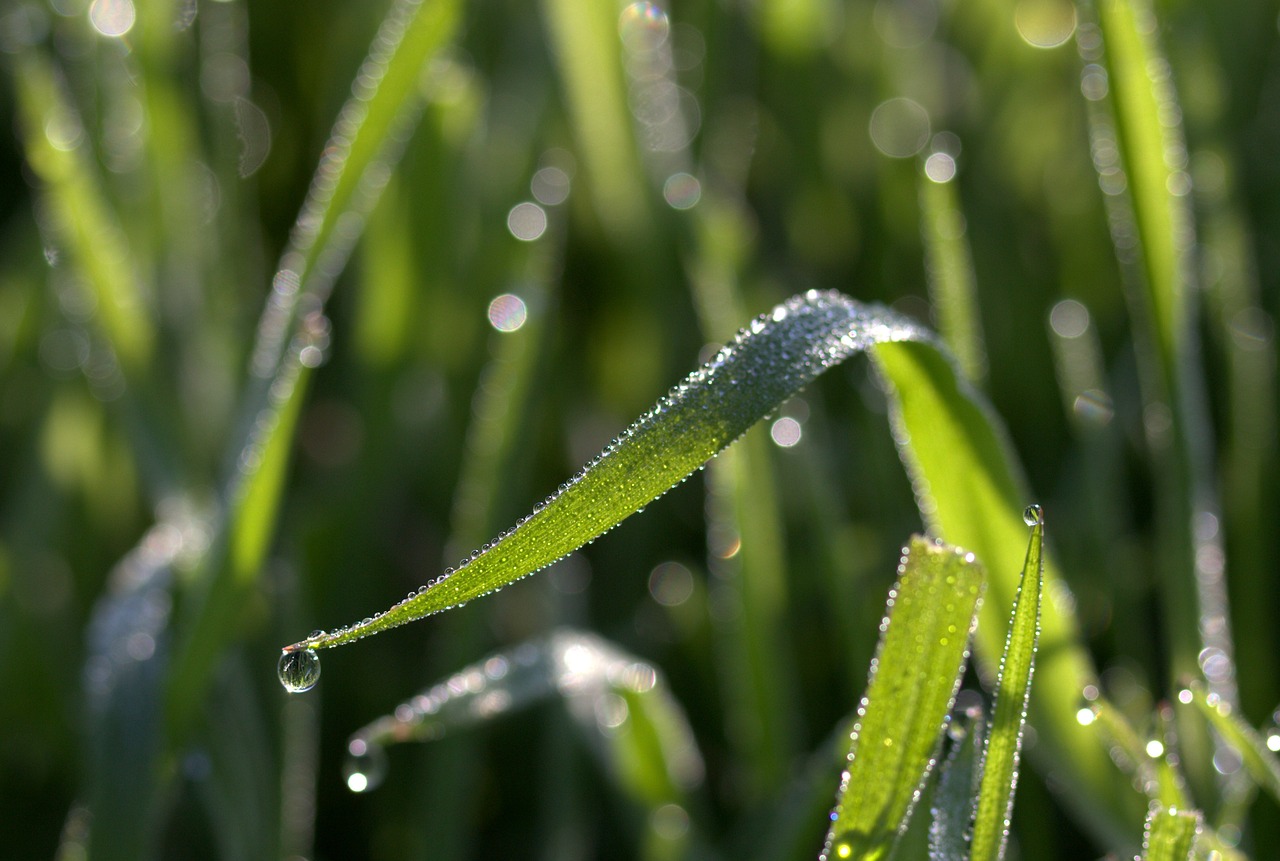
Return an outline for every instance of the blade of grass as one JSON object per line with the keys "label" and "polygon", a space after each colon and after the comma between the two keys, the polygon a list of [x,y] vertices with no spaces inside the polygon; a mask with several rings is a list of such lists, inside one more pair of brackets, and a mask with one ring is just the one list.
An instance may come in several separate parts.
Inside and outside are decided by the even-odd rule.
{"label": "blade of grass", "polygon": [[[1024,560],[1020,552],[1025,534],[1022,501],[1029,496],[1008,445],[988,407],[960,380],[944,355],[926,346],[906,343],[876,345],[870,354],[890,385],[891,421],[900,450],[930,534],[973,550],[991,573],[982,621],[975,638],[980,658],[991,662],[1004,646],[998,632],[1004,627]],[[1045,559],[1044,593],[1050,598],[1041,607],[1039,675],[1041,695],[1030,703],[1030,721],[1037,731],[1035,755],[1056,772],[1077,812],[1106,844],[1118,846],[1133,845],[1132,833],[1126,823],[1138,820],[1141,797],[1119,780],[1103,747],[1075,719],[1082,690],[1097,683],[1090,659],[1082,647],[1068,589],[1061,580],[1050,557]]]}
{"label": "blade of grass", "polygon": [[1180,701],[1193,703],[1229,745],[1239,753],[1249,774],[1256,783],[1280,803],[1280,758],[1268,745],[1266,739],[1238,715],[1237,710],[1228,703],[1205,689],[1203,685],[1196,683],[1178,694]]}
{"label": "blade of grass", "polygon": [[955,158],[944,153],[934,153],[923,166],[919,192],[923,235],[930,296],[937,313],[938,329],[966,378],[979,384],[986,376],[986,359],[971,252],[966,237],[966,226],[954,180],[956,168]]}
{"label": "blade of grass", "polygon": [[969,861],[970,831],[976,797],[982,772],[979,764],[980,754],[984,746],[984,733],[985,721],[980,708],[975,707],[968,713],[954,720],[948,731],[952,741],[952,749],[940,770],[938,785],[934,798],[929,835],[929,861]]}
{"label": "blade of grass", "polygon": [[887,859],[899,834],[905,828],[922,784],[930,769],[969,653],[969,636],[976,622],[984,581],[983,569],[972,554],[916,536],[905,549],[896,584],[891,591],[880,643],[853,732],[836,806],[821,859]]}
{"label": "blade of grass", "polygon": [[451,39],[460,17],[459,0],[400,0],[389,11],[357,76],[352,96],[342,109],[290,237],[260,322],[251,368],[258,382],[245,392],[244,431],[235,444],[226,493],[227,514],[206,570],[213,573],[187,607],[166,706],[169,729],[176,738],[184,735],[201,703],[200,693],[248,589],[258,578],[279,508],[293,432],[311,371],[321,362],[328,343],[328,324],[320,309],[359,232],[361,218],[375,202],[390,168],[398,158],[420,101],[418,82],[423,65]]}
{"label": "blade of grass", "polygon": [[1145,828],[1143,861],[1190,861],[1194,858],[1193,847],[1201,822],[1200,813],[1193,811],[1189,812],[1154,804],[1147,818]]}
{"label": "blade of grass", "polygon": [[1003,857],[1007,843],[1019,771],[1018,765],[1038,642],[1043,574],[1042,546],[1044,526],[1040,506],[1028,508],[1033,524],[1020,584],[1016,595],[996,688],[991,729],[987,737],[981,763],[981,784],[976,806],[970,861],[997,861]]}
{"label": "blade of grass", "polygon": [[543,568],[600,535],[689,476],[771,410],[831,366],[878,341],[930,337],[920,326],[887,310],[867,307],[838,294],[813,291],[792,299],[757,318],[708,364],[687,378],[577,475],[511,530],[414,595],[366,621],[295,643],[286,650],[339,646],[469,601]]}

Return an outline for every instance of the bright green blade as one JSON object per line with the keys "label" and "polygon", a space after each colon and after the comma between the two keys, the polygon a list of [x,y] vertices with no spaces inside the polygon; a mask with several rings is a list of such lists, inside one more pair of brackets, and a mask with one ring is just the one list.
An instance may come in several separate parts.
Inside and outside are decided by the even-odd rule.
{"label": "bright green blade", "polygon": [[[988,590],[975,640],[980,658],[990,665],[1002,651],[1004,631],[1024,561],[1026,487],[1000,425],[980,397],[960,380],[946,356],[923,344],[878,344],[870,353],[890,385],[891,416],[902,457],[913,482],[919,507],[931,534],[973,551],[989,570]],[[1096,834],[1115,846],[1132,842],[1131,825],[1145,810],[1142,797],[1124,781],[1115,780],[1116,771],[1105,750],[1090,731],[1076,721],[1080,695],[1087,685],[1098,685],[1090,659],[1081,645],[1069,590],[1046,557],[1043,592],[1050,597],[1041,607],[1039,694],[1031,703],[1029,719],[1039,734],[1036,755],[1064,776],[1062,783]]]}
{"label": "bright green blade", "polygon": [[1252,779],[1280,802],[1280,761],[1275,748],[1270,747],[1267,740],[1240,717],[1230,705],[1197,684],[1179,693],[1180,702],[1193,701],[1226,742],[1239,752]]}
{"label": "bright green blade", "polygon": [[930,769],[968,656],[969,634],[975,624],[984,583],[984,570],[971,553],[917,536],[905,550],[896,585],[891,591],[879,646],[848,753],[849,766],[842,776],[837,805],[821,858],[887,859],[900,832],[904,829],[921,786]]}
{"label": "bright green blade", "polygon": [[981,783],[975,818],[970,861],[996,861],[1003,857],[1008,835],[1018,777],[1018,769],[1023,729],[1025,723],[1038,641],[1043,577],[1042,545],[1043,541],[1043,515],[1038,504],[1027,508],[1026,516],[1032,529],[1020,586],[1015,599],[995,695],[994,712],[981,767]]}
{"label": "bright green blade", "polygon": [[314,636],[291,646],[289,650],[337,646],[457,606],[543,568],[605,532],[689,476],[763,417],[825,370],[876,342],[929,338],[929,333],[908,319],[884,309],[867,307],[839,294],[813,291],[791,299],[756,319],[708,364],[675,388],[579,474],[510,531],[428,586],[378,616],[343,629]]}
{"label": "bright green blade", "polygon": [[1175,808],[1153,805],[1146,822],[1142,861],[1190,861],[1193,857],[1193,846],[1201,824],[1201,815],[1195,811],[1185,811]]}

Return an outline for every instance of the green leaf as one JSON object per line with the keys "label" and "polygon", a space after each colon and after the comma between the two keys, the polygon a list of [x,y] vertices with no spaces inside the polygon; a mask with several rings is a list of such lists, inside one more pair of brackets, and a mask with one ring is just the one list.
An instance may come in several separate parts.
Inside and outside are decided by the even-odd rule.
{"label": "green leaf", "polygon": [[[702,782],[705,766],[683,710],[671,695],[664,677],[655,667],[593,634],[561,628],[546,637],[488,657],[443,680],[352,735],[345,772],[350,789],[361,792],[375,789],[386,766],[385,748],[396,743],[431,741],[459,731],[465,731],[552,698],[564,699],[568,713],[602,761],[615,784],[626,797],[652,814],[668,805],[684,805],[687,793]],[[662,828],[654,826],[651,814],[647,841],[660,840]],[[681,812],[672,810],[658,815],[679,816]]]}
{"label": "green leaf", "polygon": [[1201,817],[1198,811],[1185,811],[1156,804],[1152,806],[1147,819],[1145,828],[1143,861],[1191,861],[1195,839],[1201,825]]}
{"label": "green leaf", "polygon": [[1280,759],[1259,732],[1242,719],[1230,705],[1217,696],[1206,691],[1201,684],[1193,684],[1178,697],[1185,702],[1188,696],[1215,728],[1226,742],[1239,752],[1250,775],[1256,783],[1280,802]]}
{"label": "green leaf", "polygon": [[[890,385],[891,419],[901,456],[913,483],[918,505],[931,534],[973,551],[989,570],[988,589],[975,639],[979,657],[989,664],[1003,649],[1002,637],[1022,569],[1026,525],[1023,519],[1024,500],[1030,497],[1000,425],[978,394],[961,381],[946,357],[926,344],[901,343],[877,345],[870,353]],[[1115,780],[1115,767],[1092,733],[1074,719],[1085,686],[1098,684],[1091,661],[1081,644],[1070,592],[1055,570],[1051,558],[1046,558],[1043,590],[1048,599],[1042,604],[1039,661],[1040,694],[1031,702],[1029,719],[1038,731],[1037,757],[1066,776],[1062,781],[1095,833],[1116,846],[1132,841],[1131,823],[1145,811],[1144,799],[1125,782]]]}
{"label": "green leaf", "polygon": [[1039,634],[1043,567],[1042,555],[1043,517],[1038,504],[1027,508],[1027,518],[1033,523],[1020,586],[1015,599],[996,689],[992,724],[982,759],[982,776],[976,811],[970,861],[996,861],[1004,857],[1018,777],[1019,758]]}
{"label": "green leaf", "polygon": [[972,818],[981,775],[979,756],[984,744],[985,722],[980,707],[974,707],[962,717],[954,720],[948,731],[952,739],[952,749],[940,770],[938,785],[934,798],[933,815],[929,832],[929,861],[968,861]]}
{"label": "green leaf", "polygon": [[890,594],[880,642],[848,754],[849,766],[842,776],[837,805],[822,857],[844,859],[885,859],[907,822],[919,790],[930,769],[968,656],[968,637],[976,621],[985,575],[973,554],[916,536],[905,551],[897,582]]}
{"label": "green leaf", "polygon": [[462,604],[547,566],[610,529],[689,476],[763,417],[825,370],[874,343],[910,338],[927,339],[930,334],[912,321],[887,310],[865,306],[839,294],[814,291],[793,298],[757,318],[705,366],[687,378],[609,446],[579,474],[510,531],[414,595],[369,620],[296,643],[288,649],[335,647]]}

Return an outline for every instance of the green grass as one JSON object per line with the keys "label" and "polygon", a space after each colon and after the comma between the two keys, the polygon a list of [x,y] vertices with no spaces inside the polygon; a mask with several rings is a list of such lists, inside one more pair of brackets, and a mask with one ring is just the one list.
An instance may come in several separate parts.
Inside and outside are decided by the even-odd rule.
{"label": "green grass", "polygon": [[[431,0],[376,6],[21,1],[0,10],[0,170],[0,626],[0,844],[4,857],[117,858],[880,858],[1263,858],[1280,837],[1273,517],[1276,506],[1276,250],[1275,4],[830,2],[628,4]],[[285,694],[273,668],[286,660],[318,648],[325,674],[308,693]],[[1047,513],[1029,548],[1024,508],[1036,501]]]}

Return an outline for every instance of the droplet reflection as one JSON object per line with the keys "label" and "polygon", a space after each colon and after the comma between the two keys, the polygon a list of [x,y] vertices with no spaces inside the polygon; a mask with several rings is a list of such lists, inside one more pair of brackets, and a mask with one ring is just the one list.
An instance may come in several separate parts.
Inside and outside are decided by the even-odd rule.
{"label": "droplet reflection", "polygon": [[527,305],[520,297],[513,294],[502,294],[492,300],[489,305],[487,315],[490,323],[497,331],[507,333],[517,331],[523,326],[527,319]]}
{"label": "droplet reflection", "polygon": [[666,13],[657,4],[650,2],[636,2],[627,6],[622,12],[619,19],[619,33],[625,46],[631,51],[644,52],[658,50],[666,41],[670,32],[670,22]]}

